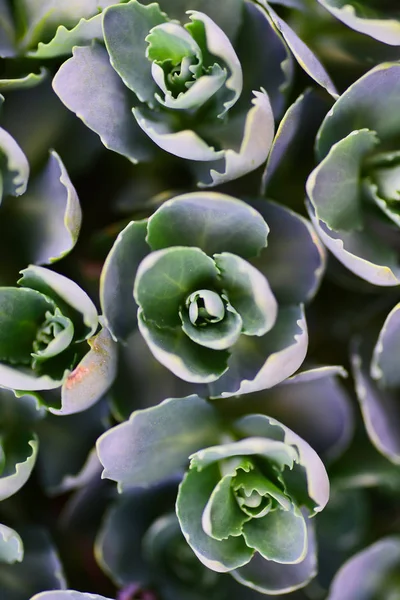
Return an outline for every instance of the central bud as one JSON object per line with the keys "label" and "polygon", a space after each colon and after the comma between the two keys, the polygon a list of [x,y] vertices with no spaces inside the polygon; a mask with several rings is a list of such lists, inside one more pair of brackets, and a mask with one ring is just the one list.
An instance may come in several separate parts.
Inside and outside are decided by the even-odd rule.
{"label": "central bud", "polygon": [[217,293],[210,290],[203,289],[194,292],[186,299],[186,307],[188,308],[189,318],[192,324],[196,326],[204,326],[208,324],[221,322],[225,315],[225,306],[223,301]]}

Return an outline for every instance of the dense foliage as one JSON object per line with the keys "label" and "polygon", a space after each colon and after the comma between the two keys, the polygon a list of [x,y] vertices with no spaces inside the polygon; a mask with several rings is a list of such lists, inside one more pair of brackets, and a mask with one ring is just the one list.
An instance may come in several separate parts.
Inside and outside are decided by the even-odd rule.
{"label": "dense foliage", "polygon": [[278,596],[288,600],[394,600],[400,597],[400,407],[400,230],[400,7],[393,0],[0,0],[0,246],[3,258],[0,264],[0,600],[256,600]]}

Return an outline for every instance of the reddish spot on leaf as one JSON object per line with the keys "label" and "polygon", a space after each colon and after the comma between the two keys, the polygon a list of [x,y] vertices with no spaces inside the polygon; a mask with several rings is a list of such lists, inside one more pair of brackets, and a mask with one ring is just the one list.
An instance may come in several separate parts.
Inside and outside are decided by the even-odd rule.
{"label": "reddish spot on leaf", "polygon": [[75,370],[71,372],[67,379],[66,384],[67,389],[69,389],[73,388],[76,384],[81,382],[84,377],[88,374],[90,369],[88,367],[82,366],[78,366]]}

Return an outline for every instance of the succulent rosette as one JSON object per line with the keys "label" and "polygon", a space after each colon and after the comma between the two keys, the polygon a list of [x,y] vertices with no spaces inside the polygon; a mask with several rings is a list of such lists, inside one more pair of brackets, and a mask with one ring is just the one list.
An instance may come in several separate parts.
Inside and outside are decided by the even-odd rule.
{"label": "succulent rosette", "polygon": [[130,223],[119,235],[105,263],[101,278],[101,303],[107,326],[116,339],[126,339],[138,324],[140,332],[156,359],[178,377],[188,382],[211,385],[213,395],[234,393],[239,394],[270,387],[292,374],[303,362],[307,348],[307,332],[302,303],[315,292],[323,270],[324,256],[306,221],[289,210],[264,200],[256,201],[257,210],[242,201],[226,195],[205,192],[180,195],[166,202],[147,219]]}
{"label": "succulent rosette", "polygon": [[231,574],[238,582],[263,593],[280,594],[302,587],[316,574],[316,563],[312,529],[308,518],[325,508],[329,495],[329,481],[321,459],[307,442],[277,420],[262,414],[253,414],[223,421],[215,406],[193,395],[185,398],[166,400],[158,406],[133,413],[128,421],[106,432],[98,441],[98,455],[105,469],[102,476],[118,482],[120,492],[128,486],[147,486],[160,482],[185,468],[189,460],[189,467],[179,487],[176,506],[176,514],[187,542],[202,564],[213,571]]}
{"label": "succulent rosette", "polygon": [[396,600],[399,594],[400,586],[399,570],[400,562],[400,538],[396,536],[391,536],[382,539],[361,551],[349,559],[338,571],[332,583],[327,600],[353,600],[358,597],[367,600],[373,600],[377,598],[383,598],[389,600]]}
{"label": "succulent rosette", "polygon": [[285,102],[284,92],[292,79],[292,61],[288,45],[310,75],[335,94],[334,88],[319,62],[290,29],[268,6],[244,0],[231,0],[219,6],[210,0],[201,3],[164,0],[159,4],[132,0],[127,3],[116,4],[105,10],[102,19],[104,46],[98,43],[75,48],[72,58],[64,63],[54,78],[53,86],[60,99],[92,129],[99,134],[105,146],[125,156],[135,163],[149,158],[157,147],[189,162],[203,186],[216,185],[239,177],[255,169],[266,161],[274,135],[274,113],[279,117]]}
{"label": "succulent rosette", "polygon": [[370,36],[386,44],[396,46],[400,45],[400,11],[399,6],[396,0],[364,0],[360,2],[356,0],[317,0],[325,8],[335,17],[351,28],[359,32]]}
{"label": "succulent rosette", "polygon": [[400,177],[400,152],[398,138],[400,127],[396,107],[400,98],[399,63],[385,63],[371,70],[347,89],[334,105],[325,118],[318,133],[316,151],[319,164],[309,177],[307,185],[311,216],[323,242],[344,265],[360,277],[376,285],[387,286],[399,285],[400,279],[398,234],[400,223],[399,203]]}
{"label": "succulent rosette", "polygon": [[52,399],[49,409],[62,414],[76,412],[89,407],[100,398],[112,383],[116,365],[116,358],[114,345],[106,328],[99,329],[99,318],[95,306],[87,295],[76,283],[57,273],[43,267],[31,265],[23,271],[18,287],[0,287],[0,386],[11,390],[43,391],[61,388],[61,398]]}

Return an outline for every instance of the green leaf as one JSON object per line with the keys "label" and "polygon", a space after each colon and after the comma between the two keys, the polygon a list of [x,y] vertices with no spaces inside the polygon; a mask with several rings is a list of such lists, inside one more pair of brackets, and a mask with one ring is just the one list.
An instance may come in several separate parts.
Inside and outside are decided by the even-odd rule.
{"label": "green leaf", "polygon": [[63,63],[53,80],[53,89],[65,106],[79,117],[85,125],[98,134],[105,147],[126,157],[134,164],[149,157],[146,140],[132,118],[131,107],[133,102],[119,77],[110,64],[108,55],[105,49],[98,44],[94,44],[90,47],[74,47],[72,58]]}
{"label": "green leaf", "polygon": [[54,33],[57,27],[61,24],[69,28],[75,26],[80,18],[89,18],[97,13],[101,1],[95,0],[61,0],[55,4],[53,0],[16,0],[16,9],[21,16],[21,20],[25,30],[23,37],[20,41],[21,48],[26,49],[34,47],[41,40],[48,40]]}
{"label": "green leaf", "polygon": [[242,201],[228,195],[212,192],[196,192],[188,194],[184,194],[167,201],[149,218],[147,242],[155,250],[177,245],[177,240],[181,246],[196,246],[209,255],[219,252],[230,252],[244,258],[250,258],[257,255],[267,244],[267,238],[269,229],[267,224],[258,212]]}
{"label": "green leaf", "polygon": [[8,287],[2,287],[0,293],[0,360],[5,362],[29,364],[33,350],[33,345],[39,328],[45,320],[46,311],[54,312],[54,304],[39,292],[33,290]]}
{"label": "green leaf", "polygon": [[374,148],[379,141],[375,132],[364,129],[353,132],[333,146],[326,157],[310,175],[307,182],[307,193],[315,209],[317,218],[322,220],[330,229],[350,231],[362,229],[364,221],[361,204],[362,196],[362,188],[360,183],[363,160]]}
{"label": "green leaf", "polygon": [[38,451],[39,443],[38,437],[33,433],[27,434],[19,433],[13,436],[13,439],[7,441],[7,445],[5,455],[6,461],[5,466],[0,475],[0,502],[15,494],[19,489],[23,487],[29,478],[36,461]]}
{"label": "green leaf", "polygon": [[0,79],[0,91],[1,93],[24,89],[29,89],[36,86],[40,84],[47,78],[49,73],[47,69],[41,66],[39,73],[30,73],[24,76],[16,78]]}
{"label": "green leaf", "polygon": [[200,471],[191,470],[187,473],[179,487],[177,499],[176,510],[182,531],[188,543],[200,561],[207,567],[218,572],[228,572],[249,562],[253,554],[253,550],[246,545],[242,537],[231,537],[221,540],[214,539],[205,533],[202,527],[202,515],[213,490],[220,479],[220,473],[217,465],[212,465]]}
{"label": "green leaf", "polygon": [[200,76],[187,90],[182,92],[175,98],[172,93],[168,88],[165,81],[165,75],[163,69],[157,64],[153,62],[152,69],[152,74],[158,85],[164,93],[164,98],[157,93],[155,96],[158,102],[167,108],[174,110],[181,110],[198,109],[208,101],[220,90],[226,79],[227,75],[226,70],[221,68],[218,64],[214,64],[210,70],[209,74]]}
{"label": "green leaf", "polygon": [[307,328],[303,306],[281,306],[278,312],[277,320],[272,330],[263,336],[241,336],[238,341],[232,349],[230,358],[228,363],[229,369],[220,379],[210,385],[210,397],[225,397],[250,393],[271,388],[284,380],[295,372],[301,365],[306,355],[308,343]]}
{"label": "green leaf", "polygon": [[119,340],[126,340],[130,333],[135,329],[137,321],[137,308],[133,298],[133,289],[137,271],[140,261],[148,254],[150,249],[146,242],[147,220],[141,221],[132,221],[118,236],[103,266],[100,281],[100,301],[106,324],[113,336]]}
{"label": "green leaf", "polygon": [[191,455],[191,459],[190,468],[200,471],[212,464],[221,460],[232,457],[239,457],[256,455],[269,460],[281,470],[286,466],[290,469],[293,468],[293,463],[298,461],[298,455],[295,449],[288,444],[274,439],[270,439],[259,437],[253,437],[238,441],[210,447],[203,449],[198,452]]}
{"label": "green leaf", "polygon": [[103,328],[97,335],[89,339],[88,342],[90,349],[74,370],[68,375],[63,384],[61,392],[61,409],[49,408],[50,412],[60,415],[65,415],[83,411],[89,408],[101,398],[107,391],[112,384],[116,375],[117,363],[117,349],[107,329]]}
{"label": "green leaf", "polygon": [[111,64],[126,86],[133,91],[141,102],[145,102],[154,108],[155,102],[154,94],[157,90],[157,86],[151,75],[151,62],[146,59],[147,44],[146,38],[152,28],[167,21],[167,17],[160,9],[159,5],[155,3],[145,6],[134,0],[132,0],[126,4],[119,4],[108,8],[104,13],[103,26],[105,43],[110,57]]}
{"label": "green leaf", "polygon": [[[210,17],[228,36],[233,42],[242,24],[242,17],[244,0],[232,0],[228,3],[216,3],[215,0],[191,0],[190,4],[190,8],[201,11]],[[163,0],[162,4],[163,8],[171,19],[175,19],[183,23],[187,16],[188,4],[187,0]]]}
{"label": "green leaf", "polygon": [[198,248],[177,246],[153,252],[143,259],[138,268],[134,286],[134,299],[142,309],[146,321],[151,321],[162,327],[173,327],[180,324],[179,313],[187,298],[191,293],[199,289],[210,289],[217,285],[218,270],[213,260]]}
{"label": "green leaf", "polygon": [[201,49],[195,40],[186,29],[177,23],[169,22],[160,22],[162,23],[151,28],[146,38],[147,45],[146,56],[150,61],[155,61],[162,63],[169,60],[173,66],[178,66],[185,57],[196,58],[196,62],[200,63],[202,59]]}
{"label": "green leaf", "polygon": [[300,514],[296,514],[292,509],[291,511],[278,509],[271,512],[259,519],[252,519],[243,525],[243,536],[249,546],[257,550],[263,558],[284,564],[300,563],[305,558],[307,551],[307,531],[304,517]]}
{"label": "green leaf", "polygon": [[146,321],[140,309],[138,315],[138,323],[140,331],[154,357],[163,365],[178,377],[186,381],[194,383],[208,383],[218,380],[227,369],[229,355],[228,351],[218,351],[203,347],[195,343],[185,334],[180,326],[174,328],[160,327],[150,321]]}
{"label": "green leaf", "polygon": [[5,525],[0,524],[0,562],[13,563],[22,561],[23,557],[23,544],[21,539],[17,532]]}
{"label": "green leaf", "polygon": [[277,501],[279,505],[278,509],[287,510],[291,509],[291,504],[290,500],[275,484],[262,474],[260,470],[256,468],[247,472],[243,470],[239,470],[236,475],[234,481],[234,487],[235,491],[243,490],[248,498],[254,491],[261,496],[269,496]]}
{"label": "green leaf", "polygon": [[396,112],[396,108],[400,100],[400,79],[399,74],[400,64],[395,62],[380,64],[360,78],[343,93],[326,116],[318,132],[316,149],[319,160],[323,159],[328,153],[333,144],[348,136],[354,130],[363,128],[376,132],[380,142],[390,141],[400,134],[400,121]]}
{"label": "green leaf", "polygon": [[[43,267],[31,265],[29,267],[21,271],[22,277],[18,283],[22,286],[31,288],[49,296],[61,310],[69,316],[68,311],[69,307],[78,313],[87,329],[86,335],[82,339],[86,339],[94,334],[98,326],[98,318],[97,309],[86,293],[73,281],[60,274]],[[66,305],[67,311],[63,310]]]}
{"label": "green leaf", "polygon": [[[315,512],[321,512],[327,503],[329,498],[329,480],[324,465],[316,452],[309,444],[293,431],[281,423],[270,417],[263,415],[248,415],[235,422],[235,427],[240,431],[241,435],[253,436],[270,435],[271,425],[280,429],[284,434],[284,438],[280,443],[290,447],[293,453],[296,447],[297,455],[294,461],[304,467],[307,484],[307,492],[309,497],[306,502],[306,506]],[[290,473],[286,472],[286,481],[287,493],[291,495],[290,482]],[[309,499],[314,501],[310,503]]]}
{"label": "green leaf", "polygon": [[227,539],[231,536],[236,537],[242,534],[243,523],[251,518],[241,511],[235,496],[232,486],[233,475],[229,474],[221,478],[212,492],[202,515],[202,527],[204,532],[209,536],[219,541]]}
{"label": "green leaf", "polygon": [[247,335],[264,336],[274,325],[277,317],[278,307],[277,303],[266,278],[248,262],[236,255],[225,252],[214,256],[215,263],[220,271],[220,279],[221,285],[230,302],[240,315],[243,322],[243,333]]}
{"label": "green leaf", "polygon": [[146,486],[154,484],[173,475],[187,465],[189,454],[214,441],[219,434],[219,419],[213,406],[197,396],[193,395],[185,398],[169,399],[154,407],[134,412],[128,421],[112,428],[101,436],[97,443],[97,451],[104,468],[103,477],[117,481],[121,490],[129,486]]}
{"label": "green leaf", "polygon": [[[221,117],[236,103],[242,93],[243,85],[243,75],[241,65],[234,49],[228,37],[220,27],[206,14],[194,10],[190,10],[186,12],[193,24],[200,22],[204,25],[207,49],[210,54],[222,60],[228,67],[229,75],[225,83],[225,87],[231,92],[229,97],[223,104],[224,108],[219,115]],[[194,26],[189,25],[188,29]]]}
{"label": "green leaf", "polygon": [[29,175],[29,164],[25,155],[13,137],[4,129],[0,128],[0,162],[2,181],[2,189],[0,195],[0,203],[2,196],[8,195],[19,196],[26,191]]}
{"label": "green leaf", "polygon": [[202,346],[215,350],[224,350],[233,346],[241,334],[243,322],[241,316],[228,304],[225,308],[225,314],[222,320],[216,323],[210,323],[200,326],[196,326],[191,323],[189,312],[184,308],[180,313],[182,324],[182,329],[187,336],[194,342]]}
{"label": "green leaf", "polygon": [[312,525],[308,520],[308,535],[309,549],[305,559],[301,562],[294,564],[283,564],[264,559],[260,554],[256,553],[248,564],[232,572],[232,576],[240,583],[260,593],[273,595],[287,593],[303,587],[313,579],[317,572],[317,565],[314,536]]}
{"label": "green leaf", "polygon": [[89,19],[81,18],[77,24],[73,27],[69,28],[64,25],[58,26],[54,36],[50,41],[45,42],[39,41],[37,48],[28,52],[27,56],[38,59],[48,59],[71,54],[73,47],[78,46],[87,46],[95,39],[102,40],[103,36],[102,25],[103,14],[98,14]]}

